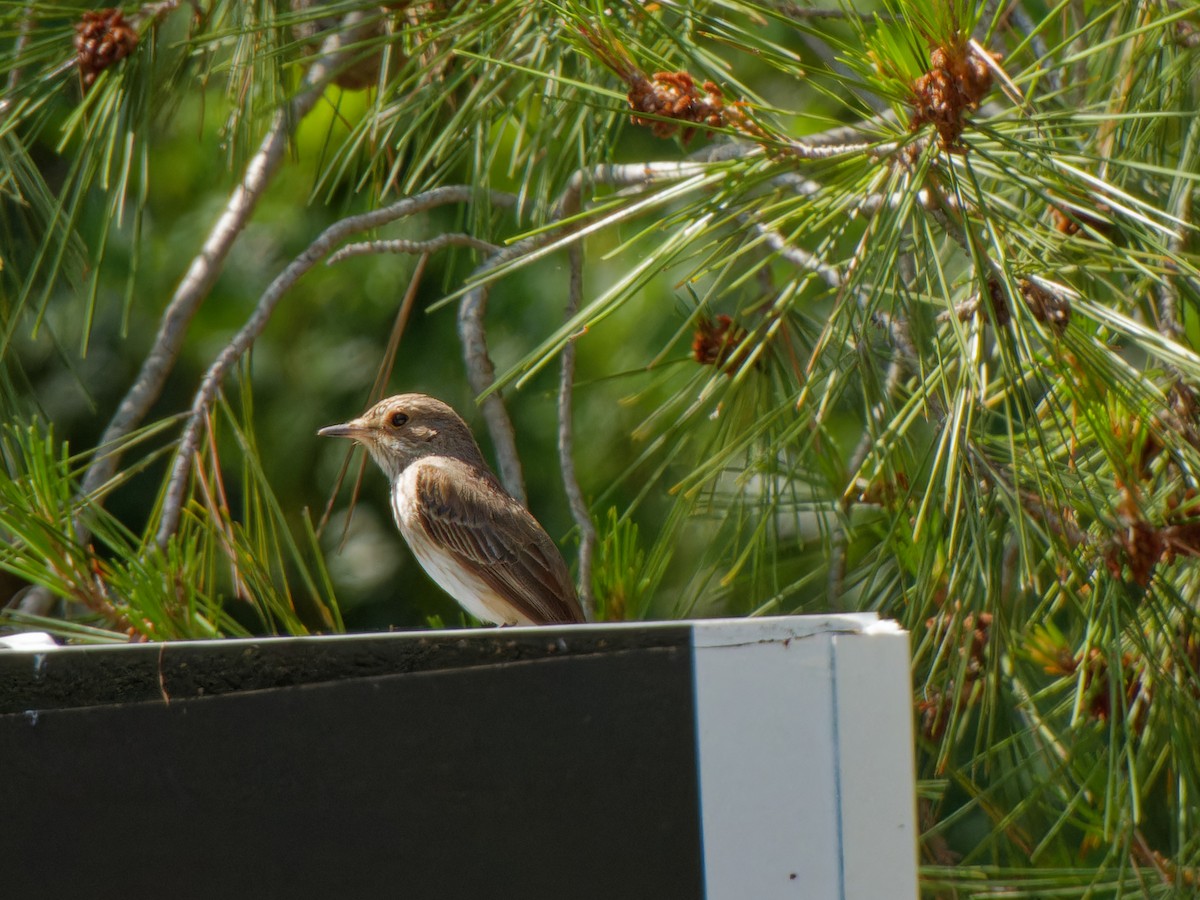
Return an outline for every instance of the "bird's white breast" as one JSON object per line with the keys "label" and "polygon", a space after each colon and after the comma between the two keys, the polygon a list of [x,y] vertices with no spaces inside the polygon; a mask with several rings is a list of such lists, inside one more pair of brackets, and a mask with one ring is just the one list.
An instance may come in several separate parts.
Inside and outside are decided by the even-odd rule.
{"label": "bird's white breast", "polygon": [[418,511],[417,479],[422,468],[431,466],[444,467],[444,463],[437,457],[428,457],[408,466],[394,482],[391,493],[392,509],[398,528],[419,563],[434,581],[472,615],[479,619],[496,624],[531,624],[527,618],[521,615],[482,580],[465,569],[462,564],[433,541],[423,529]]}

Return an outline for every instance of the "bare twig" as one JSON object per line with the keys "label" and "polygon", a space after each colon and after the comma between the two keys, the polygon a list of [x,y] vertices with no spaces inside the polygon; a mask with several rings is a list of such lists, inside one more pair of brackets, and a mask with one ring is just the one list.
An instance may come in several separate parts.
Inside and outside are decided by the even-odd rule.
{"label": "bare twig", "polygon": [[[877,145],[861,140],[865,136],[881,130],[883,126],[890,126],[894,132],[899,126],[895,112],[889,109],[875,116],[852,124],[835,126],[821,132],[812,133],[776,146],[794,157],[812,160],[824,159],[864,152],[875,159],[895,151],[897,144],[891,142]],[[723,143],[711,144],[689,155],[688,160],[699,162],[713,162],[767,155],[769,145],[736,138]],[[773,180],[787,179],[785,175]]]}
{"label": "bare twig", "polygon": [[815,143],[799,140],[789,140],[783,144],[788,154],[797,158],[812,161],[830,159],[838,157],[865,154],[875,158],[887,156],[894,152],[899,145],[894,141],[879,145],[864,142],[841,144]]}
{"label": "bare twig", "polygon": [[[477,397],[487,391],[495,380],[495,369],[488,353],[484,322],[490,283],[481,283],[464,294],[458,309],[458,330],[469,383]],[[494,392],[483,400],[481,410],[493,444],[499,477],[506,490],[522,503],[526,502],[522,469],[516,447],[515,434],[511,421],[498,394]],[[520,242],[492,256],[475,271],[479,274],[522,255],[525,242]]]}
{"label": "bare twig", "polygon": [[864,134],[870,134],[885,131],[885,126],[893,132],[903,130],[896,112],[890,108],[886,108],[870,117],[851,124],[834,126],[822,132],[806,135],[802,139],[810,145],[850,144],[860,140]]}
{"label": "bare twig", "polygon": [[[226,375],[262,332],[283,294],[338,243],[351,235],[441,204],[467,201],[478,194],[471,187],[455,186],[436,189],[376,211],[344,219],[324,231],[262,294],[253,314],[209,368],[197,392],[174,459],[156,541],[162,546],[177,529],[188,479],[198,446],[204,417]],[[427,241],[381,241],[353,244],[341,249],[327,261],[331,264],[355,255],[384,252],[429,253],[448,246],[468,246],[493,252],[491,256],[476,272],[476,276],[492,272],[511,261],[526,259],[580,227],[574,223],[559,229],[552,228],[502,250],[489,243],[465,234],[444,234]],[[641,187],[664,179],[688,177],[702,170],[702,163],[686,162],[604,166],[578,171],[561,197],[553,220],[572,219],[579,210],[584,187],[600,184],[616,187]],[[459,312],[459,323],[469,380],[477,393],[485,393],[494,381],[495,373],[488,355],[483,323],[489,279],[484,279],[464,295]],[[570,461],[570,388],[573,382],[573,347],[564,351],[565,426],[567,430],[564,475],[573,513],[582,530],[581,571],[585,604],[590,609],[590,568],[596,535]],[[496,449],[498,469],[507,489],[524,501],[524,486],[510,420],[498,396],[491,394],[483,402],[483,413]],[[760,152],[759,148],[748,145],[705,156],[725,158]],[[511,207],[516,198],[493,192],[493,204]],[[573,273],[571,315],[577,308],[580,289]],[[164,341],[172,360],[179,347]],[[169,333],[181,340],[182,331]],[[237,219],[231,229],[241,228]]]}
{"label": "bare twig", "polygon": [[16,63],[9,72],[7,77],[5,95],[0,101],[0,113],[4,112],[10,104],[23,76],[23,68],[19,62],[28,44],[34,25],[33,7],[27,4],[21,11],[21,20],[18,29],[17,37],[11,52],[11,57]]}
{"label": "bare twig", "polygon": [[[841,270],[826,263],[816,255],[802,248],[789,244],[784,236],[758,222],[751,222],[754,229],[763,236],[765,243],[785,260],[801,269],[814,272],[833,289],[840,290],[847,287],[847,278]],[[872,317],[876,323],[887,328],[897,353],[888,367],[881,399],[871,410],[871,420],[876,425],[883,421],[886,401],[899,386],[901,378],[912,358],[912,348],[903,322],[881,312],[875,312]],[[834,526],[830,541],[830,560],[827,578],[827,596],[831,604],[842,594],[846,565],[847,535],[845,526],[839,521]],[[846,469],[853,476],[861,467],[875,442],[876,429],[868,427],[852,453]],[[840,503],[841,515],[847,515],[850,504],[849,486]],[[858,299],[860,307],[865,307],[865,299],[859,294]]]}
{"label": "bare twig", "polygon": [[[1158,294],[1159,327],[1162,332],[1173,340],[1178,341],[1184,336],[1184,330],[1179,311],[1179,298],[1178,289],[1175,283],[1173,274],[1167,274],[1155,287]],[[1173,239],[1171,250],[1178,252],[1180,242]]]}
{"label": "bare twig", "polygon": [[[164,313],[156,340],[137,377],[105,431],[100,444],[110,446],[121,440],[143,417],[158,396],[180,350],[191,319],[211,288],[234,241],[241,232],[282,160],[291,128],[314,107],[337,65],[338,35],[334,33],[326,42],[321,55],[308,71],[302,92],[285,108],[278,112],[258,151],[249,163],[244,176],[198,254],[193,260]],[[119,462],[119,454],[114,451],[89,467],[84,479],[83,492],[88,494],[111,476]]]}
{"label": "bare twig", "polygon": [[451,246],[464,246],[492,253],[500,249],[495,245],[466,234],[456,233],[445,233],[424,241],[400,239],[374,241],[350,244],[340,249],[327,260],[326,264],[331,266],[348,258],[365,255],[392,253],[401,253],[417,255],[426,255],[434,253]]}
{"label": "bare twig", "polygon": [[[320,54],[308,69],[298,95],[277,112],[268,131],[197,255],[192,260],[161,318],[157,336],[137,376],[120,403],[98,443],[108,452],[95,456],[84,475],[79,495],[95,504],[103,502],[96,492],[114,476],[123,452],[122,443],[139,424],[157,400],[181,350],[190,323],[220,273],[228,253],[245,226],[282,161],[292,128],[315,106],[341,65],[343,37],[341,31],[332,33],[324,43]],[[33,590],[21,606],[26,612],[45,614],[54,600],[48,591]],[[74,521],[78,543],[85,544],[91,535],[82,510]],[[363,16],[362,12],[347,15],[348,20]]]}
{"label": "bare twig", "polygon": [[762,144],[755,144],[739,141],[715,145],[690,157],[694,160],[713,161],[762,155],[770,151],[809,161],[823,160],[852,155],[865,154],[875,160],[893,154],[900,145],[894,141],[878,144],[853,139],[862,136],[861,127],[872,122],[885,122],[888,117],[882,115],[855,126],[840,126],[825,132],[808,135],[801,139],[788,139],[778,138],[769,142],[765,137]]}
{"label": "bare twig", "polygon": [[740,160],[747,157],[765,155],[768,149],[795,157],[799,160],[832,160],[836,157],[865,154],[875,159],[892,154],[900,144],[893,142],[875,144],[853,139],[862,135],[857,126],[842,126],[831,130],[794,139],[781,139],[759,144],[752,144],[738,140],[725,144],[716,144],[689,158],[706,162],[718,162],[722,160]]}
{"label": "bare twig", "polygon": [[783,236],[756,221],[753,226],[764,238],[767,245],[785,260],[801,269],[812,271],[830,286],[836,289],[843,286],[844,282],[842,273],[805,249],[788,244]]}
{"label": "bare twig", "polygon": [[[465,202],[480,195],[480,191],[470,186],[446,186],[401,200],[384,208],[344,219],[330,226],[278,275],[261,296],[252,315],[209,368],[194,399],[192,409],[176,452],[164,502],[163,513],[156,539],[160,545],[165,544],[178,527],[180,511],[192,462],[199,442],[199,432],[205,414],[225,376],[265,327],[278,302],[297,280],[330,252],[335,245],[349,236],[440,205]],[[510,206],[516,203],[513,196],[492,192],[490,201],[499,206]]]}
{"label": "bare twig", "polygon": [[[595,614],[592,587],[592,564],[597,537],[596,529],[580,487],[573,457],[573,394],[576,356],[576,345],[573,338],[562,350],[558,408],[559,417],[558,440],[560,463],[564,485],[573,517],[580,530],[579,574],[581,603],[586,620],[592,620]],[[565,311],[565,317],[568,322],[577,312],[581,305],[583,292],[583,250],[581,241],[572,244],[568,251],[570,271],[568,302]],[[563,214],[569,217],[575,210],[564,209]]]}

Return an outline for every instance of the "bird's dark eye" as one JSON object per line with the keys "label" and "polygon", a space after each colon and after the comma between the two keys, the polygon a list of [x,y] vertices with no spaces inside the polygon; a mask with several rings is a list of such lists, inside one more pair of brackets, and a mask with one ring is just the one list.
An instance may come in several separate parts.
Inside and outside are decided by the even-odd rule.
{"label": "bird's dark eye", "polygon": [[409,418],[407,415],[402,412],[396,412],[391,415],[390,422],[392,426],[398,428],[403,427],[408,422]]}

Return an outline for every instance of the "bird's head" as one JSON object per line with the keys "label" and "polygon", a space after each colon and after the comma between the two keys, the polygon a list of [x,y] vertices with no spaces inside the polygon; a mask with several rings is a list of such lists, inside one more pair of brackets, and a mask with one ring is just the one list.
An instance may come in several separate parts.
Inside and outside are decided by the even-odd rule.
{"label": "bird's head", "polygon": [[465,422],[451,407],[439,400],[423,394],[410,393],[397,395],[381,401],[360,416],[345,423],[320,429],[317,435],[348,437],[363,445],[390,479],[394,480],[414,461],[426,456],[447,456],[485,467],[480,451]]}

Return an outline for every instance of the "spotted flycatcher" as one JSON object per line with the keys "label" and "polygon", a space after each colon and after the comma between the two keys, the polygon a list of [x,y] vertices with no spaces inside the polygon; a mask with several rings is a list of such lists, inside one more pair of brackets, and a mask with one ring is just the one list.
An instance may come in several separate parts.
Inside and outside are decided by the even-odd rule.
{"label": "spotted flycatcher", "polygon": [[499,625],[569,623],[584,621],[573,583],[559,550],[530,512],[504,490],[484,459],[466,423],[449,405],[423,394],[401,394],[382,401],[357,418],[318,430],[319,435],[348,437],[363,445],[390,480],[392,509],[398,528],[418,561],[434,581],[476,618]]}

